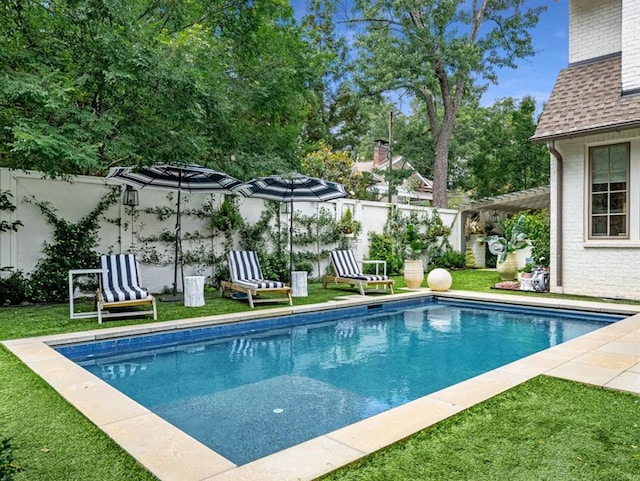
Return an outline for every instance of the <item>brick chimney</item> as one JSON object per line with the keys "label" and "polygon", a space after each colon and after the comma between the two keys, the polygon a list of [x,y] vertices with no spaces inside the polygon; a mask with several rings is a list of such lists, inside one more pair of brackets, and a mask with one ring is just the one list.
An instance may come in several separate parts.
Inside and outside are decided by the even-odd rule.
{"label": "brick chimney", "polygon": [[389,149],[388,142],[383,140],[377,140],[374,142],[374,146],[373,163],[374,167],[379,165],[385,162],[387,162],[388,158]]}

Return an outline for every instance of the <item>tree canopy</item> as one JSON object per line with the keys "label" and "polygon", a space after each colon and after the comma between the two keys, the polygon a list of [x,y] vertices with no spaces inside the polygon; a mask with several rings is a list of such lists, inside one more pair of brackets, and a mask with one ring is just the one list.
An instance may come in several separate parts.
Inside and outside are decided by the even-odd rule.
{"label": "tree canopy", "polygon": [[55,178],[79,174],[104,175],[109,167],[161,163],[194,163],[218,169],[240,178],[295,171],[343,180],[363,199],[374,180],[371,175],[346,175],[352,161],[371,159],[374,141],[388,138],[388,112],[395,112],[393,151],[434,182],[434,206],[446,207],[448,188],[462,188],[480,196],[546,183],[549,166],[542,147],[527,144],[535,125],[533,100],[504,100],[491,107],[481,107],[477,100],[488,82],[496,82],[498,68],[515,67],[515,60],[533,55],[529,30],[535,26],[544,7],[530,7],[525,0],[349,0],[307,0],[306,14],[298,21],[288,0],[89,0],[6,0],[0,4],[0,167],[37,170]]}
{"label": "tree canopy", "polygon": [[298,139],[310,107],[309,85],[322,73],[323,63],[294,20],[291,6],[284,0],[239,1],[205,0],[199,2],[143,0],[52,0],[47,2],[8,0],[0,6],[0,75],[0,166],[40,170],[51,176],[103,172],[110,166],[164,162],[195,163],[220,168],[242,177],[297,166]]}
{"label": "tree canopy", "polygon": [[457,113],[465,97],[482,91],[487,82],[496,82],[496,68],[515,67],[515,60],[534,55],[529,30],[537,24],[539,16],[545,7],[528,7],[526,0],[457,0],[453,1],[431,0],[356,0],[357,12],[351,21],[364,24],[365,30],[358,38],[357,45],[362,53],[357,57],[359,86],[371,95],[392,91],[405,91],[424,106],[433,142],[433,160],[434,206],[447,207],[449,147]]}

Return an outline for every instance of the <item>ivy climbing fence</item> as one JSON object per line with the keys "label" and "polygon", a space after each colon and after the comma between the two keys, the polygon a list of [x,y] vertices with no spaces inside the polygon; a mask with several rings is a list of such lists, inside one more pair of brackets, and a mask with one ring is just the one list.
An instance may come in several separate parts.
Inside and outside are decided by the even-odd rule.
{"label": "ivy climbing fence", "polygon": [[[124,206],[121,186],[100,177],[78,176],[67,181],[46,179],[39,173],[10,170],[2,168],[0,172],[0,192],[7,192],[16,209],[0,209],[0,222],[21,222],[19,228],[0,232],[0,268],[9,267],[28,275],[63,248],[58,246],[61,222],[72,239],[64,239],[66,255],[71,257],[63,265],[73,264],[73,249],[84,252],[89,248],[100,254],[133,252],[141,259],[142,277],[147,288],[156,293],[166,292],[173,283],[174,238],[176,193],[140,189],[138,206]],[[248,249],[260,251],[263,268],[276,275],[289,266],[283,256],[287,250],[289,205],[215,194],[182,195],[182,272],[183,276],[204,275],[212,285],[226,275],[226,252],[230,249]],[[369,232],[382,233],[391,212],[409,217],[412,212],[428,216],[434,212],[433,208],[364,201],[346,198],[322,203],[295,203],[294,258],[311,271],[310,277],[321,277],[328,267],[328,251],[339,246],[353,249],[357,259],[367,259],[369,255]],[[361,232],[353,237],[327,234],[320,237],[320,222],[312,220],[326,217],[325,230],[337,224],[348,209],[353,219],[361,223]],[[441,208],[437,213],[450,231],[448,240],[453,249],[460,250],[461,243],[458,211]],[[93,216],[97,219],[94,225],[85,221]]]}

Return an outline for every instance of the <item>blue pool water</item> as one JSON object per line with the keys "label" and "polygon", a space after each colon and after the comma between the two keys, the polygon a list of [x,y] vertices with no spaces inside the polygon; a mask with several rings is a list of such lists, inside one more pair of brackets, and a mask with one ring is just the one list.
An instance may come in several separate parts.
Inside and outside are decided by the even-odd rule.
{"label": "blue pool water", "polygon": [[599,328],[622,317],[508,307],[499,305],[427,299],[416,302],[395,302],[234,324],[60,347],[59,351],[174,425],[237,464],[243,464],[358,421]]}

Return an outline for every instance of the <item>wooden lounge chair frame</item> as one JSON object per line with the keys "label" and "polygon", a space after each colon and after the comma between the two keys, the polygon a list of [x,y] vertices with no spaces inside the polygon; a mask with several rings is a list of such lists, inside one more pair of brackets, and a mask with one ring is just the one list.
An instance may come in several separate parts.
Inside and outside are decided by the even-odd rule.
{"label": "wooden lounge chair frame", "polygon": [[365,288],[372,286],[378,287],[383,286],[386,292],[387,286],[393,295],[393,291],[394,280],[385,275],[367,274],[362,273],[359,268],[352,250],[335,250],[330,252],[330,257],[332,265],[336,274],[335,276],[323,276],[322,281],[324,289],[330,282],[337,283],[344,283],[349,284],[353,287],[357,286],[361,295],[365,295]]}
{"label": "wooden lounge chair frame", "polygon": [[[283,283],[279,281],[273,281],[264,279],[257,255],[254,251],[230,251],[228,254],[228,263],[231,277],[231,281],[221,281],[220,286],[220,296],[224,297],[225,292],[230,291],[235,291],[246,294],[250,308],[254,308],[256,303],[279,302],[287,302],[292,305],[291,287],[287,286]],[[255,298],[261,294],[285,294],[284,298],[279,297],[259,298]]]}
{"label": "wooden lounge chair frame", "polygon": [[[134,254],[119,254],[117,255],[105,255],[100,257],[100,267],[102,271],[99,277],[99,285],[96,295],[96,304],[98,323],[102,324],[103,318],[153,315],[153,319],[157,320],[156,298],[139,284],[139,262]],[[117,308],[141,306],[151,304],[151,310],[136,310],[110,313],[104,310],[112,307]]]}

